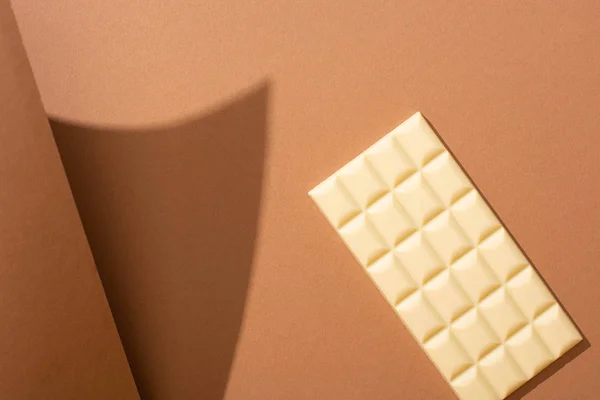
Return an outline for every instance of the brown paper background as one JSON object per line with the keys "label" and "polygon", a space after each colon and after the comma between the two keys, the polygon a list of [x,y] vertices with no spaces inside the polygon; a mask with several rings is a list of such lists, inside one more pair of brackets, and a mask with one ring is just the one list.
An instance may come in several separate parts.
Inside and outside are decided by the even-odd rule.
{"label": "brown paper background", "polygon": [[[199,328],[190,311],[171,325],[166,322],[173,311],[166,308],[132,314],[118,295],[110,300],[117,317],[137,319],[119,328],[142,341],[130,345],[147,355],[147,363],[134,370],[138,384],[145,381],[146,398],[200,398],[208,386],[215,397],[224,390],[228,399],[451,399],[453,394],[307,196],[308,190],[419,109],[434,125],[545,278],[591,344],[570,355],[571,361],[532,391],[521,391],[513,398],[544,399],[594,399],[600,390],[598,354],[600,293],[597,261],[600,257],[599,103],[600,89],[600,6],[596,1],[494,2],[353,1],[253,2],[74,1],[44,2],[13,0],[46,110],[54,117],[71,125],[56,131],[67,168],[83,170],[68,177],[85,190],[78,200],[87,231],[97,235],[122,234],[115,241],[143,243],[141,219],[145,215],[154,230],[146,238],[166,238],[117,252],[118,260],[104,268],[112,278],[133,276],[138,285],[127,286],[135,299],[163,296],[167,304],[181,294],[180,281],[190,281],[186,291],[205,290],[201,284],[212,263],[198,262],[196,270],[171,282],[165,264],[152,270],[155,256],[167,262],[164,249],[183,248],[159,230],[181,202],[172,192],[203,189],[203,179],[190,182],[186,177],[197,176],[210,180],[209,172],[184,172],[207,167],[201,156],[196,163],[177,130],[172,140],[145,138],[145,132],[240,101],[246,109],[245,95],[260,82],[269,82],[265,122],[264,162],[260,186],[257,227],[251,266],[229,266],[232,279],[248,284],[231,295],[236,304],[243,292],[244,305],[235,305],[224,320],[239,320],[227,335],[238,336],[225,389],[222,373],[212,374],[200,344],[187,352],[159,350],[162,334],[181,340],[173,346],[188,345]],[[154,161],[177,172],[166,188],[167,218],[151,200],[134,201],[127,198],[158,190],[168,177],[139,168]],[[249,197],[236,192],[236,202],[226,205],[235,213],[257,200],[249,185]],[[132,219],[102,220],[102,207],[133,215]],[[194,240],[214,241],[215,219],[206,230],[199,226]],[[91,188],[84,171],[107,179],[101,187]],[[221,163],[222,173],[233,177],[240,165]],[[185,254],[172,254],[174,268],[185,264]],[[103,201],[95,205],[84,196],[90,190]],[[173,234],[184,234],[191,226],[170,226]],[[105,129],[126,132],[113,142]],[[236,131],[242,141],[247,139],[235,124],[222,135]],[[144,183],[127,192],[137,173]],[[119,152],[133,152],[140,144],[141,154],[129,157]],[[235,241],[219,250],[237,252]],[[153,282],[142,281],[144,268]],[[79,152],[91,151],[89,160]],[[258,153],[250,148],[250,159]]]}
{"label": "brown paper background", "polygon": [[55,121],[51,123],[61,155],[112,310],[142,398],[186,399],[223,397],[240,330],[251,273],[256,237],[266,138],[266,120],[269,92],[268,84],[264,83],[206,115],[151,129],[104,129]]}
{"label": "brown paper background", "polygon": [[7,1],[0,0],[0,313],[0,399],[35,399],[96,400],[113,399],[134,400],[139,398],[82,226],[40,99],[10,5]]}

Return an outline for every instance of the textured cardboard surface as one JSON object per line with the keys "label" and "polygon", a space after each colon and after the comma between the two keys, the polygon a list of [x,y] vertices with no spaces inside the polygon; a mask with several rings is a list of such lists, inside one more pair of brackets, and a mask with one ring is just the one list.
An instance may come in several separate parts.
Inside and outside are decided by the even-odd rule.
{"label": "textured cardboard surface", "polygon": [[14,16],[7,1],[0,1],[0,231],[0,380],[0,399],[118,399],[131,400],[139,398],[77,212],[19,34]]}
{"label": "textured cardboard surface", "polygon": [[[151,126],[204,112],[265,78],[272,82],[267,117],[268,139],[257,235],[244,314],[226,394],[226,399],[452,399],[450,390],[368,280],[306,195],[308,190],[417,110],[424,112],[527,253],[588,340],[565,360],[572,361],[514,396],[530,399],[594,399],[600,390],[597,342],[600,338],[598,272],[595,263],[600,257],[599,171],[600,83],[599,24],[600,7],[597,2],[468,2],[376,1],[232,2],[84,1],[40,2],[15,0],[17,13],[46,108],[55,117],[97,126]],[[111,166],[94,164],[98,175],[110,177],[105,193],[115,193],[111,205],[144,214],[138,203],[122,201],[127,179],[106,171],[132,171],[131,160],[106,156]],[[174,369],[187,374],[190,366],[175,353],[166,353],[148,360],[159,371],[167,356]],[[119,262],[124,267],[160,253],[160,241]],[[170,387],[171,372],[152,382],[157,397]],[[184,384],[194,394],[208,382],[201,372]],[[131,314],[141,338],[149,330],[144,314]],[[165,328],[174,338],[190,329],[184,322]],[[149,285],[147,296],[174,296],[177,287],[162,292]],[[134,228],[115,224],[92,228],[117,233]],[[202,361],[203,353],[191,348],[192,356]],[[103,224],[92,215],[85,224]],[[175,180],[170,188],[189,187]],[[127,274],[130,268],[114,270],[115,274]],[[150,355],[155,344],[143,343]]]}

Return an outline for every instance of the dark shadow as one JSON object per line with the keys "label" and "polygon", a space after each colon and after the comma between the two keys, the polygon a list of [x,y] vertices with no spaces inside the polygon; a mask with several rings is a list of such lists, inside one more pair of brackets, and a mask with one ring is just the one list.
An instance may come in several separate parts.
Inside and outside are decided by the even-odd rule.
{"label": "dark shadow", "polygon": [[553,375],[559,370],[589,348],[591,344],[554,292],[522,247],[496,212],[488,200],[476,184],[434,126],[425,116],[423,116],[439,139],[457,162],[459,166],[470,181],[477,190],[485,202],[503,226],[514,242],[532,267],[537,273],[557,302],[578,331],[583,340],[576,345],[524,384],[505,399],[508,400],[520,400],[540,384]]}
{"label": "dark shadow", "polygon": [[115,320],[141,396],[144,400],[221,399],[224,395],[244,314],[244,306],[250,281],[256,239],[266,145],[269,84],[263,84],[258,88],[211,113],[169,126],[146,129],[101,128],[51,119],[52,129]]}

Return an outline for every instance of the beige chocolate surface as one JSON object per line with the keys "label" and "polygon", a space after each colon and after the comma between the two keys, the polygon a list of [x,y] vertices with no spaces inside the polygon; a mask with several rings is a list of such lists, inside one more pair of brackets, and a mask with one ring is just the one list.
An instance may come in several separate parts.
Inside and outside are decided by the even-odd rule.
{"label": "beige chocolate surface", "polygon": [[311,190],[309,194],[368,275],[461,400],[503,399],[581,341],[582,337],[516,243],[420,113],[416,113]]}
{"label": "beige chocolate surface", "polygon": [[[45,2],[13,0],[47,112],[56,117],[104,126],[136,128],[127,140],[133,149],[144,134],[137,127],[163,126],[193,115],[206,115],[265,80],[269,81],[264,166],[251,277],[241,290],[244,307],[239,333],[233,329],[237,345],[227,377],[226,399],[445,399],[454,395],[370,281],[305,193],[328,175],[418,110],[428,117],[513,234],[583,333],[584,341],[538,379],[516,392],[515,399],[595,399],[600,391],[600,334],[599,249],[600,203],[600,113],[599,5],[596,1],[531,3],[513,2],[334,1],[254,2],[74,1]],[[121,241],[136,244],[129,253],[107,252],[118,257],[112,274],[137,281],[133,295],[145,298],[186,300],[180,285],[149,265],[166,249],[153,239],[168,216],[155,202],[137,203],[129,200],[132,165],[151,164],[157,153],[168,160],[169,140],[134,162],[124,153],[109,149],[110,163],[80,164],[90,174],[107,177],[104,185],[93,186],[104,203],[91,202],[86,229],[127,234]],[[177,345],[190,343],[197,328],[193,319],[181,318],[168,325],[169,309],[163,313],[165,336],[146,335],[154,315],[132,314],[130,324],[147,356],[135,373],[153,380],[147,390],[159,398],[172,399],[168,393],[196,394],[208,385],[224,391],[222,379],[203,379],[211,365],[204,363],[202,350],[187,346],[185,352],[152,352],[168,338],[181,338]],[[105,223],[103,211],[124,210],[150,224]],[[89,135],[89,144],[72,143],[74,155],[99,140],[111,140],[100,131]],[[170,192],[188,189],[191,181],[170,176]],[[200,263],[191,272],[200,281],[207,266]],[[214,232],[208,228],[197,237],[210,240]],[[170,199],[169,210],[177,210],[178,200]],[[182,248],[172,259],[186,258]],[[122,306],[117,297],[113,299],[115,310]]]}

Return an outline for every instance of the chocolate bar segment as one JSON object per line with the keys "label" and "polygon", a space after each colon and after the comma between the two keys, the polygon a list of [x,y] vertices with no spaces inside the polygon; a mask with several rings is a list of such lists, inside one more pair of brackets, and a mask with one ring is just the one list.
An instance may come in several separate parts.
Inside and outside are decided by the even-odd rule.
{"label": "chocolate bar segment", "polygon": [[421,114],[417,113],[312,190],[309,194],[400,317],[403,322],[461,400],[503,399],[579,342],[582,337],[501,223]]}

